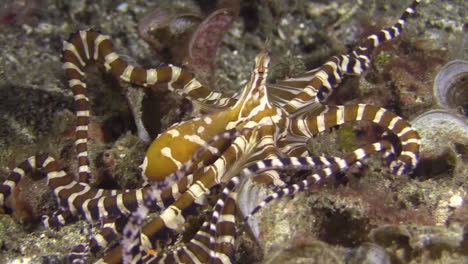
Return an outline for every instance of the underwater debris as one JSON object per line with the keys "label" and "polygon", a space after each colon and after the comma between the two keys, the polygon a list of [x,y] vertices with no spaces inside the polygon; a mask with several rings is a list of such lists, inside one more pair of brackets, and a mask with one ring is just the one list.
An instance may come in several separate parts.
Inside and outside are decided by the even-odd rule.
{"label": "underwater debris", "polygon": [[235,10],[224,8],[215,11],[206,18],[198,27],[191,39],[189,46],[189,66],[194,70],[197,77],[203,85],[207,85],[213,89],[215,80],[214,81],[215,62],[217,51],[225,33],[237,17]]}
{"label": "underwater debris", "polygon": [[447,227],[412,225],[390,225],[378,227],[370,232],[370,239],[390,252],[395,263],[427,263],[431,260],[438,259],[445,264],[444,260],[449,260],[451,255],[463,254],[462,249],[463,237],[464,233],[462,225],[453,224]]}
{"label": "underwater debris", "polygon": [[463,175],[463,146],[468,146],[468,125],[467,120],[460,115],[445,109],[429,110],[421,114],[411,121],[412,126],[417,130],[421,138],[421,164],[415,172],[417,175],[425,177],[445,174],[448,172]]}
{"label": "underwater debris", "polygon": [[465,117],[468,113],[468,62],[463,60],[453,60],[442,67],[436,77],[434,83],[434,95],[439,105],[447,109],[453,109],[465,115]]}
{"label": "underwater debris", "polygon": [[[247,215],[261,202],[266,198],[269,193],[269,189],[261,185],[254,183],[252,178],[248,178],[240,185],[238,196],[238,200],[237,204],[239,208],[243,215]],[[255,238],[258,239],[260,235],[260,230],[259,223],[261,214],[256,214],[249,218],[246,223]]]}
{"label": "underwater debris", "polygon": [[421,150],[422,156],[431,157],[436,157],[441,155],[446,152],[447,148],[453,148],[453,144],[457,143],[461,145],[468,145],[468,123],[462,117],[447,110],[439,109],[441,110],[431,110],[424,113],[415,118],[411,123],[413,127],[417,130],[421,137],[422,143]]}
{"label": "underwater debris", "polygon": [[368,264],[391,264],[392,262],[391,257],[387,251],[382,247],[378,245],[373,243],[365,242],[353,250],[350,255],[349,259],[347,259],[346,263],[353,264],[359,264],[363,263]]}
{"label": "underwater debris", "polygon": [[3,24],[7,25],[12,24],[27,24],[36,22],[37,18],[35,17],[35,13],[40,9],[44,2],[45,1],[39,0],[5,0],[0,6],[0,25]]}
{"label": "underwater debris", "polygon": [[[140,20],[138,27],[138,31],[141,37],[153,48],[160,54],[166,53],[171,56],[171,63],[182,64],[186,58],[188,51],[186,43],[187,43],[195,29],[202,20],[202,15],[200,10],[194,5],[189,2],[185,2],[174,5],[170,5],[166,8],[164,5],[160,6],[147,14]],[[164,49],[170,52],[163,52]]]}

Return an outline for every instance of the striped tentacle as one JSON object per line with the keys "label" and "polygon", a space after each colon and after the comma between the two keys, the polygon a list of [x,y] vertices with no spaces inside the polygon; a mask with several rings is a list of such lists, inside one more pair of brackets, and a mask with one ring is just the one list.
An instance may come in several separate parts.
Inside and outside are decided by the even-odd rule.
{"label": "striped tentacle", "polygon": [[[264,171],[275,170],[285,170],[289,169],[300,170],[313,170],[322,169],[328,173],[332,173],[329,168],[330,168],[337,164],[344,164],[346,160],[336,157],[331,158],[321,156],[323,157],[293,157],[269,159],[258,161],[245,168],[236,176],[231,179],[226,185],[222,192],[221,196],[218,200],[213,215],[212,226],[211,232],[214,232],[213,225],[219,220],[214,216],[219,215],[220,210],[224,204],[224,200],[228,197],[233,190],[235,190],[240,182],[250,175],[255,175]],[[323,173],[325,172],[320,171],[316,174]]]}
{"label": "striped tentacle", "polygon": [[[303,136],[297,135],[286,135],[283,141],[280,141],[280,145],[282,150],[286,156],[291,156],[295,157],[300,156],[306,156],[310,154],[309,150],[307,146],[307,142],[311,137],[308,135],[301,135]],[[341,106],[333,106],[323,105],[319,113],[313,112],[303,113],[293,118],[297,123],[297,120],[303,120],[309,118],[309,116],[318,115],[316,116],[322,115],[328,112],[337,111],[341,110]],[[394,153],[390,152],[386,152],[385,156],[385,160],[389,160],[394,157]],[[388,130],[382,135],[388,135]],[[338,126],[336,123],[333,127]]]}
{"label": "striped tentacle", "polygon": [[162,264],[181,263],[210,263],[211,259],[211,254],[209,253],[213,250],[209,246],[209,240],[207,241],[208,232],[209,226],[209,222],[204,222],[201,228],[189,242],[184,244],[169,252],[166,252],[157,256],[157,255],[150,256],[146,259],[144,259],[144,263],[158,263]]}
{"label": "striped tentacle", "polygon": [[[64,208],[69,209],[62,209],[56,214],[50,217],[44,215],[42,221],[46,227],[50,227],[64,225],[81,211],[80,207],[74,201],[80,198],[80,195],[94,195],[88,192],[91,188],[86,184],[75,181],[71,175],[66,174],[63,170],[59,170],[57,162],[51,157],[47,155],[37,155],[31,157],[24,161],[10,173],[9,179],[0,186],[0,196],[2,200],[7,198],[11,194],[13,190],[23,177],[30,174],[33,170],[43,168],[46,173],[47,181],[48,185],[53,188],[59,204]],[[75,263],[79,263],[83,257],[87,255],[88,246],[80,245],[74,249],[70,257]],[[111,195],[115,192],[107,191],[100,191],[93,194],[106,195]],[[105,224],[101,232],[105,234],[107,232]]]}
{"label": "striped tentacle", "polygon": [[[286,135],[279,143],[280,148],[286,156],[291,156],[295,157],[300,156],[308,156],[310,153],[307,142],[310,140],[310,135],[304,135],[292,134],[286,133]],[[308,118],[308,116],[318,116],[328,112],[333,111],[339,108],[339,106],[332,106],[324,105],[321,107],[316,109],[316,111],[311,111],[304,113],[299,114],[296,116],[288,118],[291,120],[296,120],[292,122],[297,122],[297,120],[303,120]],[[289,130],[288,126],[285,130]]]}
{"label": "striped tentacle", "polygon": [[[87,208],[83,208],[85,212],[85,218],[89,221],[95,221],[99,219],[104,222],[99,233],[90,239],[89,244],[86,248],[95,255],[99,250],[109,247],[107,246],[119,236],[115,224],[115,217],[110,217],[113,215],[119,215],[126,216],[131,214],[143,207],[150,211],[159,211],[173,203],[174,200],[178,199],[177,194],[173,191],[175,188],[171,187],[159,192],[152,191],[150,186],[144,187],[146,188],[129,191],[121,196],[121,194],[105,196],[91,199],[85,202]],[[192,213],[196,211],[194,207],[201,206],[195,201],[187,209],[188,213]],[[192,181],[185,179],[183,187],[190,186]],[[167,238],[168,234],[161,234],[161,237]],[[176,188],[180,191],[185,189],[181,188]],[[145,201],[151,201],[151,203],[145,203]],[[78,251],[81,248],[77,247]]]}
{"label": "striped tentacle", "polygon": [[217,202],[216,206],[213,210],[212,219],[204,223],[202,227],[192,239],[182,247],[175,251],[171,252],[172,256],[165,254],[159,258],[159,262],[147,262],[150,263],[202,263],[225,264],[232,263],[235,251],[234,247],[236,231],[235,223],[236,201],[236,192],[230,192],[227,196],[222,198],[222,204],[220,203],[221,197]]}
{"label": "striped tentacle", "polygon": [[[258,139],[255,147],[256,151],[250,153],[249,162],[248,160],[247,164],[260,160],[277,158],[283,154],[278,151],[277,141],[278,142],[284,139],[286,136],[287,129],[283,129],[287,124],[286,118],[275,118],[278,116],[283,116],[279,109],[274,118],[272,118],[276,120],[273,122],[267,122],[260,120],[256,121],[262,125],[257,131],[258,135]],[[280,173],[276,170],[268,170],[270,171],[265,171],[255,176],[255,181],[257,182],[266,183],[270,184],[271,183],[277,186],[281,186],[285,183],[281,180]],[[271,117],[267,115],[265,117],[261,117],[267,119]]]}
{"label": "striped tentacle", "polygon": [[[71,180],[69,184],[60,184],[53,187],[56,196],[60,203],[65,205],[70,210],[73,215],[82,215],[89,223],[95,223],[103,219],[128,215],[140,205],[143,198],[143,189],[129,190],[107,190],[90,187],[89,185]],[[158,209],[156,204],[154,210]]]}
{"label": "striped tentacle", "polygon": [[[82,206],[84,198],[90,199],[91,198],[105,196],[115,196],[118,191],[102,190],[91,188],[88,184],[78,182],[74,180],[73,176],[68,174],[64,171],[58,169],[58,165],[53,157],[46,155],[37,155],[29,158],[21,163],[17,168],[13,169],[8,178],[0,187],[0,195],[1,205],[4,205],[3,201],[12,193],[12,191],[21,180],[24,177],[31,173],[33,170],[42,168],[46,172],[47,184],[53,189],[59,205],[62,207],[59,212],[51,216],[43,216],[42,221],[45,227],[54,227],[64,225],[71,220],[75,216],[88,210]],[[89,218],[88,221],[93,222],[101,218]]]}
{"label": "striped tentacle", "polygon": [[103,219],[101,225],[101,229],[100,229],[98,234],[95,235],[90,239],[89,244],[89,249],[92,254],[96,254],[100,249],[108,247],[109,244],[113,241],[118,238],[118,233],[116,223],[116,219],[112,217],[108,217],[110,218]]}
{"label": "striped tentacle", "polygon": [[[345,122],[358,121],[363,120],[372,122],[382,127],[386,128],[398,137],[401,144],[401,151],[398,156],[397,160],[393,161],[390,166],[393,173],[400,175],[408,172],[417,166],[418,161],[420,144],[421,144],[419,136],[415,130],[411,127],[409,123],[398,116],[383,108],[362,104],[357,105],[340,106],[332,110],[320,115],[306,115],[303,119],[292,120],[289,129],[290,135],[300,137],[306,136],[310,137],[322,132],[331,127],[344,124]],[[281,150],[288,152],[289,150],[287,145],[283,145]]]}
{"label": "striped tentacle", "polygon": [[[300,170],[305,169],[309,170],[327,168],[337,164],[341,164],[346,163],[344,159],[337,157],[326,157],[322,156],[320,157],[294,157],[278,158],[261,160],[249,165],[227,183],[221,194],[215,207],[215,211],[219,212],[223,205],[223,200],[228,197],[233,190],[235,190],[240,182],[250,175],[254,175],[271,170],[286,170],[291,169]],[[215,217],[214,219],[213,223],[217,222]]]}
{"label": "striped tentacle", "polygon": [[269,98],[273,104],[281,108],[283,108],[288,102],[296,97],[310,81],[320,68],[316,68],[306,72],[283,80],[279,80],[274,83],[270,83],[266,86],[268,86]]}
{"label": "striped tentacle", "polygon": [[[145,188],[116,193],[111,195],[99,196],[89,199],[84,199],[81,204],[76,204],[78,211],[83,214],[86,220],[90,222],[94,222],[101,220],[112,219],[113,216],[127,216],[143,206],[145,199],[149,200],[148,195],[151,185]],[[93,237],[90,241],[88,246],[83,245],[76,248],[69,259],[75,259],[76,263],[80,263],[81,259],[88,254],[88,249],[93,254],[108,246],[110,242],[116,239],[116,227],[113,221],[103,225],[99,234]],[[153,203],[147,205],[151,211],[160,210],[166,206],[172,204],[174,200],[179,199],[175,197],[174,186],[163,191],[160,196],[155,197],[154,192],[152,195]],[[187,205],[184,213],[191,214],[196,211],[194,207],[200,206],[196,200]],[[182,178],[183,185],[178,188],[179,192],[188,186],[191,186],[193,180]],[[169,229],[159,232],[160,237],[166,238],[169,233],[165,232],[173,229]],[[168,222],[174,220],[169,216]],[[112,263],[119,263],[117,262],[109,262]]]}
{"label": "striped tentacle", "polygon": [[[214,209],[212,219],[205,221],[193,238],[188,242],[184,243],[171,251],[156,255],[147,254],[146,256],[138,255],[132,261],[141,259],[141,263],[158,263],[162,264],[183,263],[203,263],[226,264],[231,263],[234,256],[234,247],[236,228],[235,230],[236,193],[232,192],[223,199],[223,204],[220,208]],[[213,224],[213,219],[217,220],[215,224]]]}
{"label": "striped tentacle", "polygon": [[[149,211],[147,206],[145,205],[151,201],[147,200],[144,206],[141,207],[133,213],[126,225],[122,233],[123,237],[120,247],[117,249],[121,249],[122,259],[116,254],[115,255],[116,259],[110,260],[108,256],[107,260],[99,260],[105,263],[120,263],[121,260],[124,263],[182,263],[179,258],[177,252],[185,247],[183,245],[179,245],[176,250],[173,250],[168,253],[158,254],[149,254],[149,250],[154,251],[151,247],[148,247],[149,241],[145,241],[146,237],[142,232],[143,223],[146,218]],[[205,227],[202,226],[197,234],[201,233]]]}
{"label": "striped tentacle", "polygon": [[[7,198],[11,195],[16,186],[21,180],[25,176],[30,173],[36,168],[36,156],[32,156],[18,165],[18,166],[11,171],[6,181],[3,182],[0,186],[0,206],[5,206],[5,202]],[[43,161],[44,157],[37,157],[41,161]]]}
{"label": "striped tentacle", "polygon": [[306,111],[315,110],[317,104],[323,101],[318,96],[319,91],[331,91],[340,84],[344,75],[343,71],[339,66],[343,61],[349,61],[348,55],[342,55],[340,56],[334,56],[316,71],[314,73],[301,92],[297,94],[294,98],[284,105],[283,110],[291,116],[298,115]]}
{"label": "striped tentacle", "polygon": [[107,190],[92,188],[88,184],[79,182],[74,180],[73,176],[68,174],[64,171],[58,169],[59,165],[53,157],[46,155],[37,155],[29,158],[18,165],[10,174],[8,178],[0,187],[0,205],[4,205],[5,201],[22,178],[30,174],[34,169],[44,169],[46,176],[48,185],[53,189],[59,203],[62,207],[67,209],[54,216],[44,218],[44,222],[46,226],[53,226],[62,225],[73,215],[81,214],[90,222],[94,222],[101,219],[105,216],[116,216],[125,215],[134,210],[142,199],[142,194],[141,190],[123,191]]}
{"label": "striped tentacle", "polygon": [[111,242],[116,240],[119,236],[116,225],[116,218],[111,217],[101,220],[101,227],[98,234],[92,236],[89,240],[88,245],[84,244],[80,244],[74,247],[72,251],[68,256],[69,261],[74,264],[80,264],[84,262],[90,253],[95,255],[102,249],[108,247]]}
{"label": "striped tentacle", "polygon": [[91,61],[96,61],[104,65],[106,69],[124,81],[146,87],[159,86],[165,85],[170,91],[173,91],[193,101],[204,105],[208,107],[224,108],[233,105],[236,101],[236,99],[217,92],[213,92],[203,86],[194,78],[193,74],[182,68],[170,65],[165,67],[146,69],[128,64],[115,52],[109,37],[93,30],[84,30],[72,35],[66,46],[64,56],[68,59],[64,60],[71,63],[66,65],[65,70],[69,69],[78,68],[82,72],[84,65]]}
{"label": "striped tentacle", "polygon": [[68,259],[71,263],[76,264],[80,264],[84,263],[87,257],[91,254],[95,255],[102,249],[108,247],[111,242],[119,238],[119,233],[117,229],[116,222],[116,218],[111,217],[101,220],[101,226],[98,234],[92,236],[89,240],[88,244],[79,244],[73,248],[72,252],[68,255]]}
{"label": "striped tentacle", "polygon": [[[90,118],[90,106],[89,99],[87,95],[87,85],[84,80],[85,75],[84,71],[88,59],[89,61],[89,51],[87,50],[79,49],[86,43],[80,42],[82,45],[75,45],[72,37],[69,42],[64,41],[63,46],[63,68],[65,71],[68,81],[69,86],[73,92],[75,105],[76,117],[77,117],[75,127],[75,145],[78,164],[78,174],[80,182],[88,182],[91,178],[89,157],[88,156],[88,134]],[[79,35],[85,35],[85,34],[79,31]]]}
{"label": "striped tentacle", "polygon": [[122,239],[121,243],[122,249],[122,263],[141,263],[141,259],[144,255],[145,250],[148,250],[148,248],[144,249],[142,246],[142,242],[140,238],[142,238],[141,233],[143,223],[146,218],[149,211],[148,207],[146,205],[147,203],[145,202],[144,206],[140,207],[134,212],[132,214],[124,228],[122,235]]}
{"label": "striped tentacle", "polygon": [[[338,69],[340,70],[342,75],[360,75],[370,66],[371,60],[370,55],[371,57],[373,51],[384,42],[394,39],[400,35],[407,20],[415,11],[416,6],[419,4],[420,0],[414,0],[405,10],[398,21],[393,26],[380,30],[378,33],[368,36],[364,42],[347,56],[340,56],[343,58],[338,65]],[[317,96],[320,102],[324,102],[332,92],[331,88],[325,85],[321,85],[318,91]]]}
{"label": "striped tentacle", "polygon": [[49,228],[64,226],[70,222],[75,219],[75,215],[73,215],[71,211],[64,208],[60,208],[59,210],[50,216],[46,215],[42,216],[41,221],[44,227]]}
{"label": "striped tentacle", "polygon": [[[237,175],[227,182],[214,207],[208,233],[207,235],[210,247],[211,248],[216,248],[214,256],[212,253],[212,258],[220,261],[220,263],[229,263],[226,257],[232,258],[234,254],[234,247],[236,231],[235,222],[235,213],[237,194],[235,191],[241,179],[240,175]],[[218,257],[216,254],[217,252],[223,252]],[[223,257],[226,262],[223,262],[222,256]]]}
{"label": "striped tentacle", "polygon": [[[295,114],[310,110],[312,106],[318,103],[323,103],[331,94],[341,81],[344,76],[350,74],[355,75],[359,75],[369,67],[371,60],[370,56],[374,49],[384,42],[390,40],[399,36],[409,16],[414,13],[416,7],[421,0],[414,0],[411,5],[407,8],[396,24],[391,27],[383,29],[379,32],[369,36],[363,44],[349,54],[337,56],[333,57],[317,70],[310,71],[310,77],[304,76],[296,78],[292,78],[283,82],[279,87],[287,86],[289,82],[293,88],[291,93],[295,94],[294,98],[284,106],[284,110],[288,113]],[[297,85],[304,85],[303,91],[297,93]]]}
{"label": "striped tentacle", "polygon": [[[317,184],[321,181],[339,172],[347,169],[351,165],[362,160],[372,154],[377,152],[388,151],[392,152],[393,146],[388,140],[380,140],[378,142],[359,148],[348,154],[343,159],[337,158],[328,159],[329,165],[324,168],[319,170],[300,182],[283,188],[268,196],[252,210],[250,214],[246,216],[244,220],[246,221],[261,209],[265,207],[269,202],[287,195],[293,195],[307,189],[313,184]],[[243,173],[257,173],[257,171],[268,167],[268,163],[277,162],[286,168],[297,169],[314,169],[319,164],[323,165],[323,157],[319,158],[309,157],[299,157],[297,158],[286,158],[275,161],[269,161],[265,164],[266,161],[260,161],[254,166],[244,169]]]}
{"label": "striped tentacle", "polygon": [[155,259],[160,261],[148,263],[202,263],[225,264],[231,263],[234,256],[235,250],[234,246],[236,233],[235,221],[236,203],[236,192],[230,192],[227,196],[222,198],[222,204],[220,204],[221,197],[214,208],[211,219],[204,222],[203,226],[191,240],[182,247],[177,250],[173,251],[169,254],[165,254]]}
{"label": "striped tentacle", "polygon": [[[215,212],[219,216],[216,222],[215,231],[215,243],[214,250],[213,263],[221,263],[225,264],[230,263],[234,256],[235,252],[235,244],[234,246],[236,235],[236,221],[235,216],[236,210],[237,192],[231,192],[226,199],[224,199],[221,210],[213,210],[212,224],[214,221]],[[210,225],[210,232],[212,232],[212,225]]]}
{"label": "striped tentacle", "polygon": [[64,171],[59,169],[58,163],[53,157],[46,155],[37,155],[31,157],[24,161],[10,173],[8,180],[3,183],[0,187],[0,198],[2,202],[8,197],[21,179],[36,169],[42,169],[46,172],[47,184],[52,188],[60,206],[66,209],[56,215],[49,217],[44,217],[43,221],[46,226],[52,226],[63,225],[72,216],[81,215],[85,216],[86,220],[92,223],[105,217],[110,216],[118,216],[127,214],[136,208],[138,203],[142,196],[141,190],[124,191],[108,190],[93,188],[87,184],[74,180],[73,176],[68,174]]}
{"label": "striped tentacle", "polygon": [[209,252],[213,263],[231,263],[234,253],[234,247],[236,231],[235,222],[235,217],[237,194],[234,190],[239,185],[239,176],[235,176],[227,182],[212,211],[212,216],[209,225],[208,231],[205,237],[210,249],[215,249]]}
{"label": "striped tentacle", "polygon": [[347,74],[360,74],[369,67],[370,63],[370,57],[375,48],[376,48],[385,42],[394,39],[400,35],[407,20],[415,11],[416,7],[420,2],[420,0],[414,0],[405,10],[398,21],[393,26],[380,30],[378,33],[368,36],[364,42],[356,49],[351,53],[352,57],[356,60],[354,65],[350,63],[344,69]]}
{"label": "striped tentacle", "polygon": [[[25,177],[30,174],[33,170],[40,169],[44,169],[47,179],[47,185],[54,189],[59,188],[63,188],[63,186],[72,187],[78,183],[73,179],[73,177],[62,170],[58,170],[59,166],[55,159],[47,155],[41,154],[30,157],[21,163],[15,168],[11,172],[8,178],[0,187],[0,205],[4,205],[5,200],[12,192],[18,183]],[[68,206],[68,204],[60,202],[59,199],[59,204],[63,206]],[[83,183],[83,187],[88,185]]]}

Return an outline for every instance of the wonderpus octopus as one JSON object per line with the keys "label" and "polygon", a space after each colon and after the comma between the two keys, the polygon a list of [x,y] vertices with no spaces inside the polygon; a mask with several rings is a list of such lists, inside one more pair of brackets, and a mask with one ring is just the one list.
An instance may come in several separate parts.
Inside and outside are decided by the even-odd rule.
{"label": "wonderpus octopus", "polygon": [[[78,245],[69,256],[73,263],[81,263],[90,254],[109,248],[99,263],[212,263],[230,263],[234,261],[236,228],[236,196],[239,184],[247,177],[253,177],[256,181],[275,185],[275,191],[253,210],[252,215],[274,199],[306,190],[310,186],[347,169],[373,153],[382,152],[391,172],[401,175],[411,172],[418,164],[420,141],[418,134],[405,120],[383,108],[367,104],[349,105],[328,105],[326,101],[345,76],[360,75],[371,65],[371,55],[379,45],[400,35],[406,21],[420,1],[414,0],[394,25],[369,36],[356,48],[348,53],[332,57],[320,67],[271,85],[267,81],[270,59],[267,46],[257,54],[250,79],[239,94],[227,95],[207,89],[187,69],[171,65],[162,67],[147,69],[129,64],[114,51],[109,37],[93,30],[83,30],[73,34],[63,47],[63,65],[70,87],[73,91],[76,110],[76,155],[78,162],[78,177],[61,169],[57,161],[49,155],[32,156],[13,169],[7,180],[0,187],[0,205],[5,206],[5,202],[22,179],[38,168],[46,171],[47,183],[62,208],[57,214],[42,217],[46,226],[64,225],[78,216],[93,224],[101,224],[100,233],[90,238],[89,245]],[[100,189],[89,184],[90,173],[88,153],[90,114],[90,103],[87,95],[86,66],[93,63],[104,66],[105,70],[124,81],[137,85],[145,89],[156,86],[163,87],[189,100],[203,110],[205,114],[173,125],[157,137],[150,146],[141,167],[145,185],[141,188],[126,190]],[[331,128],[354,121],[368,121],[386,129],[389,135],[340,157],[310,156],[307,147],[307,140]],[[205,204],[206,196],[214,194],[216,202],[205,221],[190,238],[170,246],[172,234],[184,232],[187,216],[199,213],[197,208]],[[310,173],[295,184],[286,179],[286,171],[305,170]],[[147,223],[143,222],[149,211],[159,211],[159,215]],[[127,219],[123,232],[116,225]],[[222,192],[216,191],[220,185]]]}

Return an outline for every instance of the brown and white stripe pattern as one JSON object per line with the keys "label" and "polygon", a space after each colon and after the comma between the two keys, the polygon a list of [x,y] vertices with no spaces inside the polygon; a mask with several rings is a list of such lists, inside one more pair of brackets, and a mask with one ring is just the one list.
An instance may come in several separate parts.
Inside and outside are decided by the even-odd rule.
{"label": "brown and white stripe pattern", "polygon": [[[71,85],[72,89],[76,81],[81,81],[84,74],[84,67],[91,62],[96,62],[105,66],[105,69],[124,81],[129,82],[146,87],[165,84],[168,89],[177,93],[193,101],[219,108],[223,108],[234,104],[235,99],[216,92],[213,92],[204,87],[194,78],[193,74],[182,68],[171,65],[164,67],[146,69],[128,64],[115,52],[109,37],[92,30],[83,30],[73,35],[68,41],[64,43],[64,68],[67,72],[70,81],[75,80]],[[85,95],[81,89],[78,94]],[[86,86],[79,84],[85,88]],[[68,70],[71,70],[69,75]]]}
{"label": "brown and white stripe pattern", "polygon": [[[391,167],[392,171],[398,175],[401,175],[408,172],[417,166],[419,149],[421,143],[418,134],[410,125],[407,121],[387,110],[379,107],[362,104],[357,105],[343,106],[335,107],[324,113],[319,115],[306,115],[302,118],[297,120],[290,120],[289,130],[288,134],[294,137],[299,137],[306,138],[311,137],[325,131],[334,126],[354,121],[370,121],[382,127],[386,128],[398,137],[401,144],[401,151],[398,156],[398,160],[392,162]],[[285,144],[283,152],[291,151],[289,145]]]}
{"label": "brown and white stripe pattern", "polygon": [[[36,169],[42,169],[46,172],[47,184],[53,189],[59,203],[66,210],[60,214],[52,218],[46,219],[46,225],[52,226],[65,223],[65,219],[67,219],[74,215],[82,215],[88,221],[92,223],[107,217],[115,217],[124,215],[128,215],[138,207],[143,202],[143,189],[131,190],[126,191],[108,190],[94,188],[85,183],[74,180],[73,176],[68,174],[64,171],[59,169],[58,164],[53,157],[46,155],[37,155],[29,158],[13,169],[8,178],[0,187],[0,195],[1,201],[0,205],[4,206],[4,200],[9,197],[19,181]],[[158,199],[164,199],[159,196]]]}
{"label": "brown and white stripe pattern", "polygon": [[53,188],[60,187],[67,185],[69,186],[73,186],[77,183],[70,174],[69,176],[65,171],[58,169],[58,164],[55,159],[47,155],[37,155],[29,158],[24,161],[11,171],[9,175],[7,180],[0,185],[0,205],[5,207],[5,201],[12,193],[17,184],[25,177],[30,174],[33,170],[38,169],[43,169],[47,175],[47,184]]}

